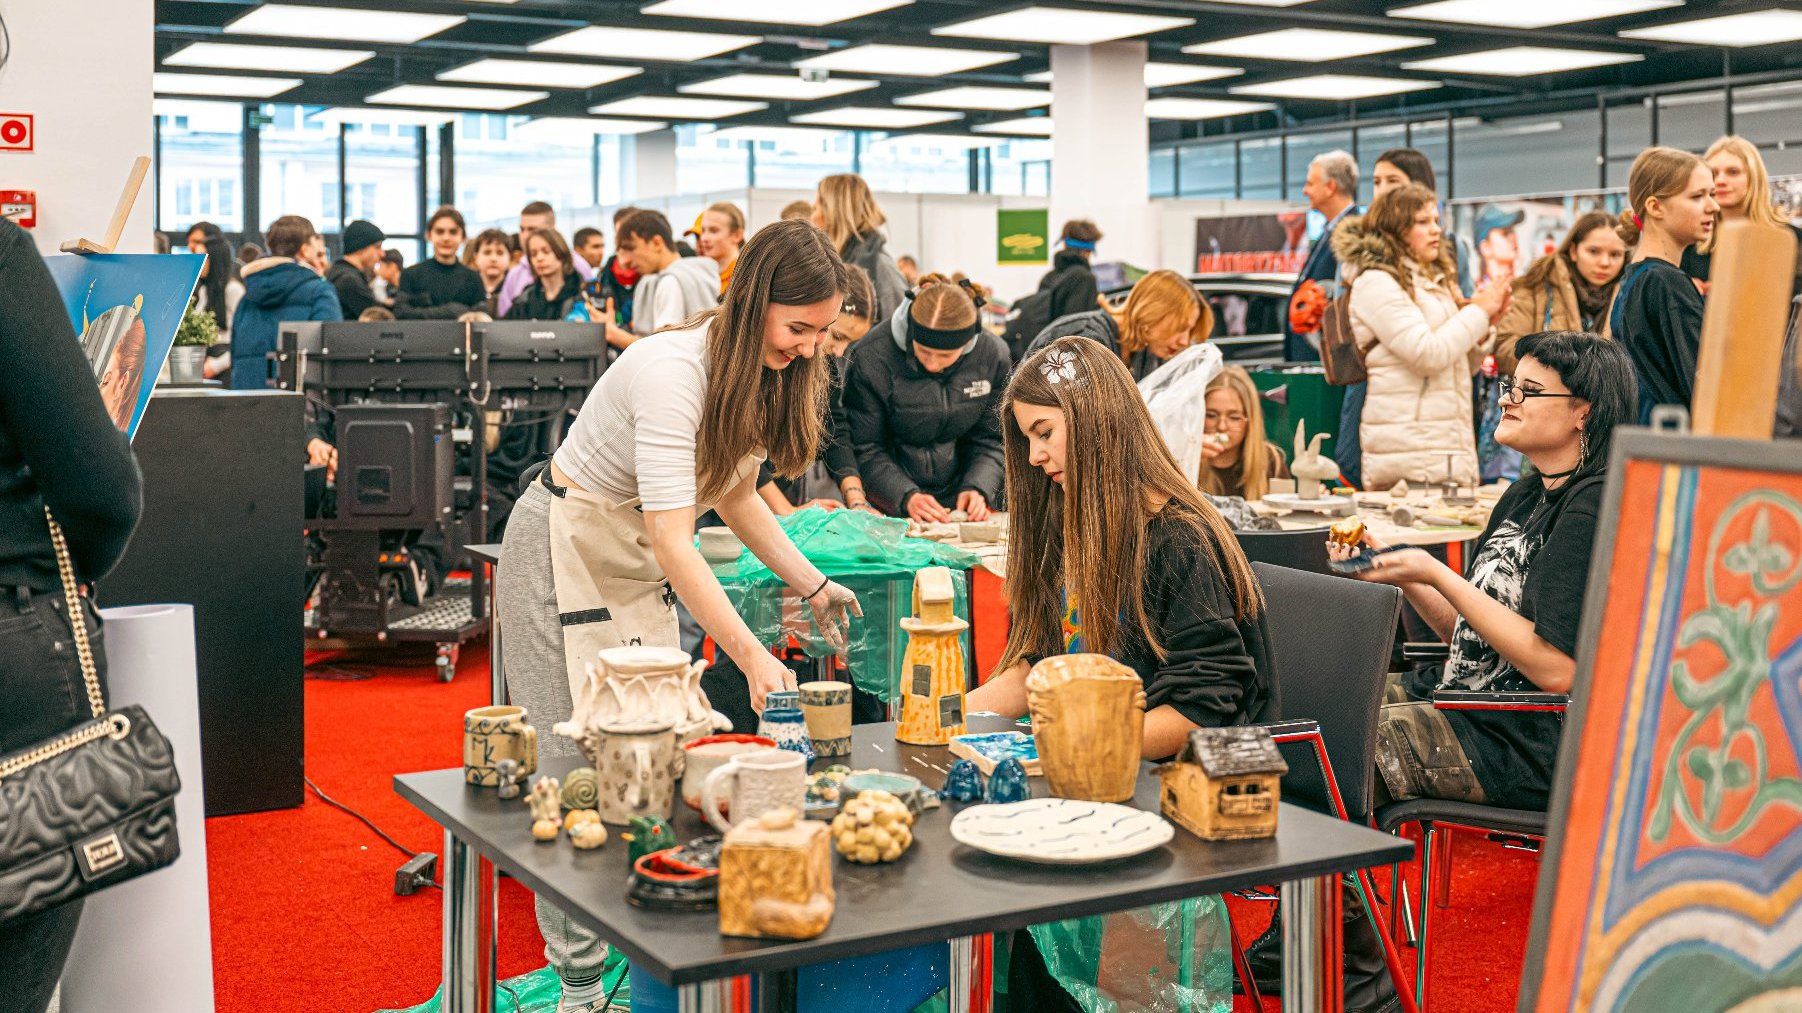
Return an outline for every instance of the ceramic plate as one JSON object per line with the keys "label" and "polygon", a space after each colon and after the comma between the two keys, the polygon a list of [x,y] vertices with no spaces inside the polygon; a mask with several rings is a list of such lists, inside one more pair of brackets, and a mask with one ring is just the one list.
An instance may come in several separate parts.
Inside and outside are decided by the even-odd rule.
{"label": "ceramic plate", "polygon": [[1057,799],[1035,799],[999,805],[979,805],[964,809],[953,820],[950,828],[953,838],[960,843],[994,855],[1043,864],[1090,864],[1120,860],[1147,852],[1168,843],[1174,836],[1174,827],[1157,814],[1117,804]]}
{"label": "ceramic plate", "polygon": [[1350,497],[1329,495],[1313,499],[1303,499],[1292,493],[1269,493],[1262,500],[1269,505],[1300,512],[1310,512],[1330,514],[1351,513],[1355,506]]}

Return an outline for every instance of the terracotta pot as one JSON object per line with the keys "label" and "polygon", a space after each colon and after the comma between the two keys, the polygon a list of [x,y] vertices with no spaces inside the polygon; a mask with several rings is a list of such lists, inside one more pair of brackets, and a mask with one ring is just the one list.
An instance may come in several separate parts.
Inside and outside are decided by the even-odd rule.
{"label": "terracotta pot", "polygon": [[1053,796],[1096,802],[1123,802],[1133,797],[1141,761],[1145,699],[1140,678],[1131,668],[1100,654],[1077,654],[1049,657],[1033,667],[1025,683],[1039,758]]}

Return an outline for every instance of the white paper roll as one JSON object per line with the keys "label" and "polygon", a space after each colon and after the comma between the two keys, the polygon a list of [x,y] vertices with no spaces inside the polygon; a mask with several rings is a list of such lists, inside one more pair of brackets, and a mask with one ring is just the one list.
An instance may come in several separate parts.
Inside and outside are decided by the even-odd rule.
{"label": "white paper roll", "polygon": [[176,804],[181,857],[171,866],[89,897],[62,981],[62,1004],[65,1011],[131,1010],[135,1013],[190,1013],[214,1008],[196,659],[192,605],[174,604],[103,609],[109,706],[142,705],[172,746],[182,786]]}

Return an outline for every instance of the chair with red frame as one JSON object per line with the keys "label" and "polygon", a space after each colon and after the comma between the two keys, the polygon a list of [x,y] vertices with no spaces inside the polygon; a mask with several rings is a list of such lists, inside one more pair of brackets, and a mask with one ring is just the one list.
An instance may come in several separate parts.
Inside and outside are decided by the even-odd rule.
{"label": "chair with red frame", "polygon": [[[1513,809],[1473,803],[1424,798],[1390,802],[1374,814],[1377,829],[1398,835],[1406,825],[1419,826],[1421,836],[1419,880],[1419,920],[1412,918],[1410,896],[1397,868],[1392,880],[1391,937],[1405,933],[1410,942],[1418,947],[1415,994],[1424,1009],[1428,993],[1431,911],[1449,905],[1452,834],[1461,833],[1481,834],[1508,847],[1538,853],[1546,832],[1547,812]],[[1569,704],[1569,695],[1543,692],[1487,692],[1441,691],[1433,694],[1434,707],[1443,710],[1479,710],[1491,712],[1563,713]],[[1446,644],[1404,644],[1403,659],[1415,664],[1445,660],[1449,654]]]}
{"label": "chair with red frame", "polygon": [[[1281,785],[1282,799],[1353,822],[1369,823],[1372,811],[1376,732],[1403,597],[1397,588],[1259,562],[1251,564],[1265,596],[1266,608],[1262,621],[1272,667],[1273,722],[1265,724],[1291,766]],[[1399,949],[1377,912],[1369,870],[1360,870],[1355,877],[1369,918],[1382,944],[1384,960],[1406,1013],[1416,1010]],[[1242,947],[1235,945],[1235,958],[1246,993],[1256,1002],[1262,999]]]}

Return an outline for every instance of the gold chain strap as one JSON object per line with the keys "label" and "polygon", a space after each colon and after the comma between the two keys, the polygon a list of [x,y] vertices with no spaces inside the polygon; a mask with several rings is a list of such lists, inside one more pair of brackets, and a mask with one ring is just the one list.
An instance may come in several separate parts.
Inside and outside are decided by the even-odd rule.
{"label": "gold chain strap", "polygon": [[130,730],[130,722],[121,714],[108,719],[87,632],[84,614],[70,556],[62,529],[46,507],[45,513],[57,562],[65,603],[90,705],[95,723],[0,763],[0,781],[51,758],[106,736],[121,738]]}

